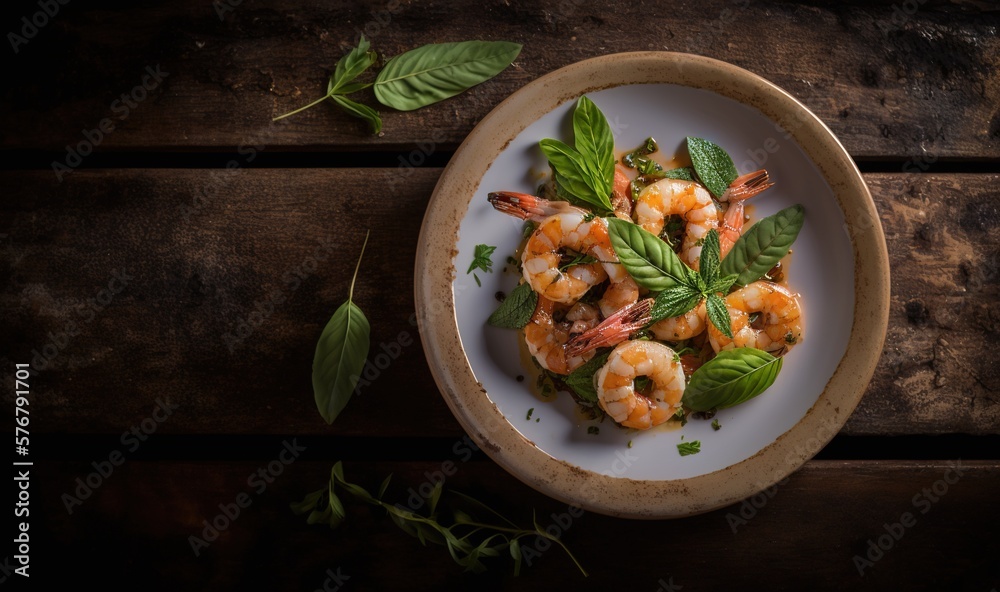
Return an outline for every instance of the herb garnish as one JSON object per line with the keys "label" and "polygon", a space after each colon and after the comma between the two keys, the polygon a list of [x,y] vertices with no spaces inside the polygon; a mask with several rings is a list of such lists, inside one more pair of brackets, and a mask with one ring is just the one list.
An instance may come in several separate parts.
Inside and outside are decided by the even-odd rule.
{"label": "herb garnish", "polygon": [[714,408],[722,409],[742,403],[758,395],[772,385],[781,369],[783,359],[758,349],[745,347],[720,352],[717,356],[700,367],[693,373],[682,398],[684,406],[696,411],[707,411]]}
{"label": "herb garnish", "polygon": [[475,246],[474,256],[466,274],[472,273],[475,280],[478,286],[482,286],[481,282],[477,275],[473,273],[476,268],[486,272],[492,272],[492,267],[493,263],[491,257],[497,247],[484,244],[479,244]]}
{"label": "herb garnish", "polygon": [[304,106],[274,118],[276,121],[310,108],[327,99],[332,99],[345,111],[368,122],[373,134],[379,134],[383,125],[379,113],[370,107],[350,100],[344,96],[372,87],[377,100],[384,105],[402,111],[409,111],[449,98],[498,74],[511,64],[521,51],[521,45],[509,42],[468,41],[425,45],[389,59],[374,81],[366,83],[354,81],[376,62],[376,52],[370,50],[370,43],[362,36],[357,47],[340,60],[328,82],[326,95]]}
{"label": "herb garnish", "polygon": [[578,100],[573,114],[574,146],[570,146],[558,140],[547,138],[540,141],[539,146],[550,163],[558,195],[572,202],[595,208],[601,213],[611,213],[613,209],[610,199],[615,165],[613,136],[606,118],[596,105],[585,95]]}
{"label": "herb garnish", "polygon": [[692,161],[693,167],[703,185],[716,197],[721,197],[738,176],[736,168],[731,158],[722,148],[710,141],[694,137],[687,137],[687,148]]}
{"label": "herb garnish", "polygon": [[598,426],[588,426],[587,433],[590,435],[599,435],[600,429]]}
{"label": "herb garnish", "polygon": [[528,284],[524,283],[519,285],[508,294],[506,298],[487,320],[488,325],[501,328],[520,329],[527,325],[534,313],[538,300],[538,295]]}
{"label": "herb garnish", "polygon": [[352,278],[347,301],[338,308],[325,327],[317,343],[313,363],[312,380],[316,405],[323,419],[330,425],[344,408],[354,392],[365,365],[370,345],[370,324],[362,311],[353,301],[354,286],[369,236],[367,232]]}
{"label": "herb garnish", "polygon": [[714,431],[717,431],[721,429],[721,423],[717,420],[719,419],[713,419],[711,426]]}
{"label": "herb garnish", "polygon": [[[307,524],[327,523],[334,530],[347,518],[345,505],[338,494],[346,494],[355,500],[384,509],[394,523],[406,533],[418,539],[423,545],[432,544],[446,546],[453,560],[467,571],[479,573],[487,570],[481,558],[507,555],[513,558],[515,576],[520,574],[522,559],[520,540],[529,537],[542,537],[562,548],[585,576],[589,575],[561,540],[547,531],[533,517],[534,529],[521,529],[514,523],[476,499],[456,491],[447,492],[451,501],[450,524],[445,524],[439,506],[444,494],[443,481],[437,482],[427,501],[427,515],[422,515],[399,504],[391,504],[382,500],[391,482],[392,474],[382,482],[377,495],[370,494],[364,487],[345,481],[342,463],[338,461],[334,466],[327,486],[309,494],[300,502],[291,504],[293,512],[299,515],[308,513]],[[501,524],[485,523],[474,517],[473,512],[485,512],[499,519]]]}
{"label": "herb garnish", "polygon": [[683,442],[676,445],[680,456],[686,456],[696,454],[700,452],[700,441]]}

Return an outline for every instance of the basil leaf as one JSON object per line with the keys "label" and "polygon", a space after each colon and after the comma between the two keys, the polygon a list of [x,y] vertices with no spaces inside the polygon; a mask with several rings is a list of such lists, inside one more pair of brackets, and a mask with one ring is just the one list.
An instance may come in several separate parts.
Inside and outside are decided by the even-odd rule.
{"label": "basil leaf", "polygon": [[368,123],[373,134],[379,134],[382,126],[382,121],[379,113],[370,107],[353,101],[342,96],[334,94],[330,97],[350,115],[363,119]]}
{"label": "basil leaf", "polygon": [[370,42],[362,36],[357,47],[338,61],[334,72],[331,76],[328,85],[327,93],[332,94],[340,92],[351,92],[344,89],[345,85],[351,82],[372,65],[376,59],[376,53],[370,50]]}
{"label": "basil leaf", "polygon": [[722,333],[731,339],[733,338],[730,316],[724,300],[717,293],[709,293],[706,297],[706,310],[707,316],[713,325]]}
{"label": "basil leaf", "polygon": [[571,197],[571,201],[586,204],[604,212],[609,212],[613,210],[610,200],[610,184],[607,193],[599,193],[593,189],[593,175],[584,158],[577,150],[558,140],[547,138],[539,141],[539,146],[553,169],[557,188],[562,190]]}
{"label": "basil leaf", "polygon": [[738,276],[734,274],[720,278],[712,284],[708,286],[708,292],[717,293],[727,294],[736,280]]}
{"label": "basil leaf", "polygon": [[538,299],[538,294],[533,291],[529,284],[523,283],[516,287],[490,316],[487,321],[489,325],[501,328],[520,329],[527,325],[534,313]]}
{"label": "basil leaf", "polygon": [[721,409],[739,404],[757,396],[773,384],[782,366],[782,359],[771,355],[764,351],[752,348],[738,348],[720,352],[717,356],[697,369],[692,376],[685,390],[682,400],[684,406],[695,411],[707,411],[713,408]]}
{"label": "basil leaf", "polygon": [[571,388],[583,400],[596,404],[598,401],[598,396],[594,382],[594,377],[599,370],[605,365],[610,355],[611,350],[607,350],[602,353],[599,353],[590,360],[569,374],[564,380],[565,384]]}
{"label": "basil leaf", "polygon": [[690,442],[684,442],[677,444],[677,449],[681,457],[696,454],[700,452],[700,441],[692,441]]}
{"label": "basil leaf", "polygon": [[786,255],[801,229],[804,222],[804,208],[800,205],[795,205],[763,219],[755,224],[738,239],[722,263],[720,272],[724,275],[738,274],[737,284],[746,285],[761,278]]}
{"label": "basil leaf", "polygon": [[592,188],[598,196],[610,196],[615,168],[614,141],[611,129],[605,116],[591,100],[585,96],[580,96],[573,114],[574,143],[577,150],[583,157],[584,162],[590,170],[593,180]]}
{"label": "basil leaf", "polygon": [[679,285],[662,292],[656,296],[651,312],[652,320],[650,324],[666,319],[679,316],[698,306],[703,296],[698,290],[686,285]]}
{"label": "basil leaf", "polygon": [[719,279],[720,257],[720,245],[718,233],[714,228],[707,233],[703,240],[699,266],[699,272],[707,287],[715,283]]}
{"label": "basil leaf", "polygon": [[717,197],[721,197],[729,186],[738,176],[734,163],[727,153],[719,146],[707,140],[693,137],[687,137],[687,145],[694,169],[701,181],[710,192]]}
{"label": "basil leaf", "polygon": [[351,398],[366,361],[370,345],[370,325],[362,310],[353,303],[353,290],[368,238],[367,233],[351,283],[347,301],[338,308],[325,327],[317,343],[313,364],[312,377],[315,401],[321,415],[328,424],[332,424]]}
{"label": "basil leaf", "polygon": [[638,285],[657,292],[665,290],[680,284],[690,284],[688,280],[688,268],[664,241],[633,223],[616,218],[608,218],[609,233],[613,247],[621,263]]}
{"label": "basil leaf", "polygon": [[388,61],[376,79],[373,88],[376,97],[382,104],[403,111],[413,110],[446,99],[495,76],[509,66],[521,51],[521,44],[506,42],[467,41],[454,43],[429,44],[394,57]]}

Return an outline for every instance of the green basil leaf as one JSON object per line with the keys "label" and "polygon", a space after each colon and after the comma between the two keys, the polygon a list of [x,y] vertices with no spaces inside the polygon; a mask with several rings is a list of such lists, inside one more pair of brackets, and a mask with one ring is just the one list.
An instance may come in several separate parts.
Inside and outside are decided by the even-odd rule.
{"label": "green basil leaf", "polygon": [[695,411],[707,411],[714,408],[720,409],[730,407],[746,401],[760,394],[773,384],[781,368],[782,358],[773,356],[764,351],[752,348],[739,348],[720,352],[717,356],[697,369],[692,376],[685,390],[682,400],[684,406]]}
{"label": "green basil leaf", "polygon": [[804,208],[800,205],[795,205],[780,211],[757,222],[737,240],[722,263],[720,272],[724,275],[738,274],[737,284],[746,285],[761,278],[786,255],[801,229],[804,222]]}
{"label": "green basil leaf", "polygon": [[611,350],[607,350],[602,353],[598,353],[590,360],[569,374],[564,380],[565,384],[571,388],[583,400],[596,404],[598,401],[598,396],[594,382],[594,376],[605,364],[610,355]]}
{"label": "green basil leaf", "polygon": [[613,247],[621,263],[638,285],[653,291],[659,292],[681,284],[690,284],[688,277],[689,268],[684,264],[664,241],[633,223],[616,218],[608,218],[609,233]]}
{"label": "green basil leaf", "polygon": [[676,445],[680,456],[686,456],[696,454],[700,452],[700,441],[683,442]]}
{"label": "green basil leaf", "polygon": [[328,424],[332,423],[344,408],[351,397],[364,367],[370,346],[370,324],[361,309],[352,302],[355,282],[368,238],[367,233],[350,286],[348,300],[338,308],[325,327],[317,343],[313,364],[312,377],[315,401],[321,415]]}
{"label": "green basil leaf", "polygon": [[568,195],[573,203],[581,203],[598,209],[603,212],[609,212],[613,210],[610,200],[610,188],[606,194],[597,193],[594,189],[593,175],[581,154],[575,149],[560,141],[546,138],[540,141],[539,146],[546,157],[554,172],[554,179],[561,195]]}
{"label": "green basil leaf", "polygon": [[394,57],[387,62],[377,77],[373,87],[376,97],[382,104],[403,111],[413,110],[449,98],[493,77],[509,66],[521,51],[521,44],[507,42],[465,41],[467,42],[432,44],[423,46]]}
{"label": "green basil leaf", "polygon": [[738,276],[733,274],[718,279],[708,287],[708,292],[727,294],[736,280]]}
{"label": "green basil leaf", "polygon": [[699,291],[688,285],[679,285],[662,292],[656,296],[651,312],[652,320],[650,324],[655,323],[664,319],[676,317],[684,314],[696,307],[701,301],[703,296]]}
{"label": "green basil leaf", "polygon": [[339,60],[336,66],[335,71],[331,76],[328,85],[327,94],[342,92],[343,87],[351,82],[372,65],[376,59],[376,53],[370,50],[370,42],[362,36],[357,47]]}
{"label": "green basil leaf", "polygon": [[716,230],[712,228],[705,236],[703,240],[699,266],[699,272],[707,287],[715,283],[719,279],[720,257],[720,243],[718,234]]}
{"label": "green basil leaf", "polygon": [[382,121],[379,113],[370,107],[353,101],[342,96],[334,94],[330,96],[338,105],[351,115],[365,120],[368,124],[373,134],[379,134],[382,126]]}
{"label": "green basil leaf", "polygon": [[598,196],[610,196],[615,168],[614,141],[611,129],[605,116],[591,100],[585,96],[580,96],[573,114],[574,142],[576,149],[582,156],[584,161],[591,173],[593,182],[591,187]]}
{"label": "green basil leaf", "polygon": [[709,293],[706,297],[706,310],[707,316],[711,323],[722,333],[731,339],[733,338],[730,316],[724,300],[717,293]]}
{"label": "green basil leaf", "polygon": [[687,145],[694,169],[701,181],[710,192],[717,197],[721,197],[729,186],[738,176],[734,163],[727,153],[719,146],[707,140],[693,137],[687,137]]}
{"label": "green basil leaf", "polygon": [[520,329],[527,325],[534,313],[538,299],[538,294],[533,291],[528,283],[524,283],[516,287],[490,316],[487,321],[489,325],[501,328]]}

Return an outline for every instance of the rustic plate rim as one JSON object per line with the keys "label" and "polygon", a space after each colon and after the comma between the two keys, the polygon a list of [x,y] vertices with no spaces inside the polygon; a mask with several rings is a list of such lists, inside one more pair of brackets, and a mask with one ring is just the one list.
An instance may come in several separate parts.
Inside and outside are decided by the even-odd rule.
{"label": "rustic plate rim", "polygon": [[[797,99],[764,78],[726,62],[695,55],[670,52],[631,52],[596,57],[571,64],[534,80],[506,98],[477,125],[455,153],[433,190],[420,231],[416,260],[414,290],[420,336],[432,374],[451,412],[479,447],[507,471],[530,486],[556,499],[598,513],[627,518],[674,518],[702,513],[737,502],[779,482],[811,458],[839,431],[861,399],[872,376],[884,344],[888,320],[890,279],[887,249],[879,216],[863,178],[847,151],[826,125]],[[583,94],[619,85],[674,84],[712,91],[760,111],[773,122],[791,121],[793,126],[775,128],[794,139],[828,182],[843,214],[854,252],[855,308],[848,348],[820,396],[799,422],[753,456],[721,470],[691,478],[672,480],[638,480],[602,475],[556,459],[534,446],[505,419],[476,378],[461,344],[452,289],[459,227],[484,174],[513,138],[543,114]],[[635,499],[646,500],[636,508]]]}

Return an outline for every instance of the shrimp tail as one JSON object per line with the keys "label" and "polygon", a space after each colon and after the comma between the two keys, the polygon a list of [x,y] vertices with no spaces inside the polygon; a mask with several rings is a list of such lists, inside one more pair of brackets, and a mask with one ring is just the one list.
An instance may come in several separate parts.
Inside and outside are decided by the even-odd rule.
{"label": "shrimp tail", "polygon": [[724,259],[735,243],[741,236],[745,218],[745,209],[742,201],[735,201],[730,203],[719,229],[720,247],[720,257]]}
{"label": "shrimp tail", "polygon": [[566,202],[551,201],[528,194],[515,192],[501,191],[488,193],[488,200],[496,210],[523,220],[530,220],[539,222],[555,214],[582,211]]}
{"label": "shrimp tail", "polygon": [[738,202],[748,199],[766,190],[774,185],[770,181],[768,172],[764,169],[745,174],[736,178],[727,189],[722,196],[722,201]]}
{"label": "shrimp tail", "polygon": [[570,358],[579,356],[596,348],[613,346],[625,341],[635,332],[641,329],[652,320],[651,313],[654,299],[648,298],[626,306],[607,318],[598,326],[571,339],[565,346],[565,355]]}

